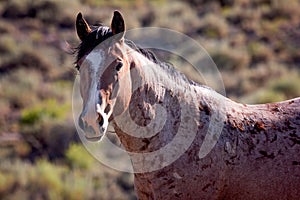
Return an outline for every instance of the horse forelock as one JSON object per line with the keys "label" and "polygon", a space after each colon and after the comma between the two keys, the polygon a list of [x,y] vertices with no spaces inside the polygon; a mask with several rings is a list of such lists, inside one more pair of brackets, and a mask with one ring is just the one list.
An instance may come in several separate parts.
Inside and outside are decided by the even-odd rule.
{"label": "horse forelock", "polygon": [[76,57],[75,64],[77,64],[82,57],[83,57],[90,52],[99,44],[109,38],[113,35],[111,30],[109,27],[100,25],[101,26],[94,26],[92,27],[92,31],[75,49]]}

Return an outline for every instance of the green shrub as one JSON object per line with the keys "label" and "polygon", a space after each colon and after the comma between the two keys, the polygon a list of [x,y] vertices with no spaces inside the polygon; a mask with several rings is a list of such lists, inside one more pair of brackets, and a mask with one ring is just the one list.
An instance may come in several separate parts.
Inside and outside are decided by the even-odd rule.
{"label": "green shrub", "polygon": [[207,14],[202,20],[202,24],[198,30],[198,32],[202,35],[206,37],[213,38],[222,38],[227,37],[229,31],[228,30],[228,26],[225,20],[220,16],[219,16],[212,14]]}
{"label": "green shrub", "polygon": [[94,190],[98,188],[98,190],[101,186],[96,187],[94,186],[95,182],[94,180],[90,178],[90,174],[85,174],[80,171],[76,170],[75,170],[71,172],[66,177],[64,181],[65,182],[64,187],[63,195],[64,199],[72,200],[91,199],[94,195]]}
{"label": "green shrub", "polygon": [[11,190],[14,184],[14,179],[12,175],[11,174],[7,174],[4,172],[0,171],[0,196],[1,198],[1,194],[2,194]]}
{"label": "green shrub", "polygon": [[66,199],[70,200],[93,199],[100,197],[95,195],[98,189],[102,189],[102,184],[98,184],[99,181],[95,181],[93,177],[101,178],[98,175],[104,172],[101,169],[99,174],[95,175],[87,170],[84,174],[81,170],[74,170],[70,171],[68,167],[60,164],[54,164],[45,159],[41,159],[34,163],[30,163],[18,160],[10,161],[5,160],[1,162],[0,169],[0,199],[20,199],[24,200],[37,199],[46,199],[53,200]]}
{"label": "green shrub", "polygon": [[275,92],[272,90],[268,90],[266,91],[261,92],[263,93],[258,94],[256,98],[255,103],[263,104],[266,103],[277,102],[285,100],[285,98],[284,94],[276,92]]}
{"label": "green shrub", "polygon": [[21,109],[25,107],[30,106],[36,103],[37,101],[37,97],[35,93],[36,92],[38,87],[41,87],[41,77],[38,73],[31,71],[29,71],[24,69],[20,69],[13,72],[0,77],[0,90],[1,88],[0,94],[1,98],[6,99],[9,103],[11,108],[14,108]]}
{"label": "green shrub", "polygon": [[222,46],[218,49],[211,52],[210,53],[210,54],[218,69],[223,70],[240,70],[245,68],[248,67],[249,61],[249,57],[247,53],[244,49],[229,49],[231,48],[227,46],[223,47]]}
{"label": "green shrub", "polygon": [[248,45],[248,52],[250,55],[253,63],[254,62],[265,62],[271,58],[272,54],[271,50],[264,44],[260,42],[250,42]]}
{"label": "green shrub", "polygon": [[28,11],[28,7],[26,6],[30,3],[29,2],[28,0],[10,0],[9,2],[8,0],[6,4],[4,4],[3,13],[3,17],[8,18],[14,19],[19,18],[21,18],[27,15]]}
{"label": "green shrub", "polygon": [[[187,30],[194,29],[199,26],[200,22],[200,20],[197,16],[197,12],[188,5],[185,3],[181,1],[172,1],[172,3],[168,3],[167,1],[152,1],[151,4],[153,7],[153,14],[147,16],[151,16],[153,22],[151,22],[151,26],[156,26],[169,28],[175,30],[182,32],[186,32]],[[146,3],[144,8],[144,12],[148,12],[149,9],[147,9],[147,5]],[[161,9],[155,9],[155,7],[159,7]],[[144,22],[145,20],[145,16],[143,20]]]}
{"label": "green shrub", "polygon": [[[11,58],[16,54],[17,50],[17,45],[13,37],[12,37],[8,35],[2,35],[4,36],[0,37],[0,52],[2,56],[6,55],[4,56]],[[3,62],[8,60],[9,59],[2,60],[5,57],[1,57],[1,60],[0,64],[4,63]]]}
{"label": "green shrub", "polygon": [[[13,24],[9,22],[7,22],[3,20],[1,21],[0,22],[0,33],[2,37],[4,34],[12,34],[15,30],[15,28]],[[0,7],[1,9],[1,4]]]}
{"label": "green shrub", "polygon": [[[300,78],[296,71],[293,70],[294,74],[290,75],[291,72],[288,72],[282,71],[283,75],[281,76],[283,77],[276,80],[272,80],[268,82],[263,86],[264,88],[250,95],[246,96],[243,98],[245,103],[264,103],[277,102],[293,98],[300,96]],[[270,71],[269,74],[273,74]],[[278,70],[277,73],[279,72]]]}
{"label": "green shrub", "polygon": [[67,117],[70,112],[70,105],[66,103],[61,105],[57,101],[52,99],[48,99],[32,107],[24,109],[21,114],[21,118],[20,122],[21,124],[20,128],[22,135],[32,148],[32,153],[34,153],[34,159],[35,159],[41,156],[47,156],[50,158],[55,158],[62,157],[69,144],[72,140],[75,133],[75,129],[71,120]]}
{"label": "green shrub", "polygon": [[89,169],[92,165],[94,163],[94,159],[87,151],[82,145],[77,144],[73,143],[75,144],[71,144],[69,148],[66,153],[66,158],[69,164],[72,168],[87,169]]}
{"label": "green shrub", "polygon": [[62,199],[61,194],[63,190],[64,183],[62,181],[62,176],[63,172],[67,169],[57,166],[56,166],[50,163],[46,160],[41,160],[37,162],[36,166],[36,170],[34,173],[34,177],[30,177],[32,178],[31,183],[32,190],[37,189],[37,192],[45,192],[49,199],[57,200],[58,199]]}
{"label": "green shrub", "polygon": [[90,170],[83,170],[79,168],[70,169],[61,162],[51,162],[45,159],[37,160],[39,161],[33,163],[24,161],[18,159],[13,161],[1,160],[0,171],[0,199],[20,199],[24,200],[39,199],[57,200],[64,199],[72,200],[91,199],[136,199],[134,196],[132,174],[124,174],[107,168],[102,165],[93,165],[97,167]]}
{"label": "green shrub", "polygon": [[299,4],[300,4],[298,0],[288,0],[284,1],[280,0],[272,0],[271,6],[271,10],[275,13],[273,14],[278,16],[276,17],[283,17],[292,18],[293,16],[298,14]]}
{"label": "green shrub", "polygon": [[300,76],[293,75],[286,78],[283,78],[277,81],[271,86],[272,90],[273,90],[276,92],[284,94],[287,99],[294,98],[300,96]]}
{"label": "green shrub", "polygon": [[[40,160],[34,165],[17,160],[13,162],[7,162],[2,163],[0,173],[0,188],[4,189],[6,193],[3,195],[4,199],[38,199],[42,197],[45,199],[53,200],[62,199],[62,193],[64,185],[63,182],[63,175],[66,171],[66,168],[52,164],[46,160]],[[3,170],[6,173],[2,173]],[[9,192],[11,190],[14,192]],[[14,188],[10,187],[14,186]]]}
{"label": "green shrub", "polygon": [[55,99],[49,99],[32,107],[23,109],[21,116],[21,123],[25,125],[32,125],[36,123],[40,122],[43,120],[48,120],[63,119],[65,118],[67,113],[66,111],[68,111],[70,107],[70,105],[65,103],[65,104],[60,105]]}

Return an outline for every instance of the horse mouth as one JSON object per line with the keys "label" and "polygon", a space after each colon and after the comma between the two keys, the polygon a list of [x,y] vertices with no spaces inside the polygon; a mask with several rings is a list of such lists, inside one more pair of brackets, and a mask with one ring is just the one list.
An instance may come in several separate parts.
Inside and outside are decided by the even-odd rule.
{"label": "horse mouth", "polygon": [[104,135],[106,131],[106,129],[105,128],[100,126],[98,131],[97,132],[93,129],[85,130],[85,137],[88,141],[92,142],[96,142],[101,140]]}
{"label": "horse mouth", "polygon": [[80,127],[83,132],[83,134],[86,139],[87,140],[91,142],[96,142],[102,140],[100,139],[104,136],[107,127],[102,126],[99,124],[92,124],[95,126],[89,125],[81,119],[81,116],[78,120],[79,127]]}
{"label": "horse mouth", "polygon": [[106,130],[104,129],[106,128],[101,127],[100,126],[98,131],[97,132],[94,128],[90,126],[84,129],[82,129],[84,133],[85,138],[89,141],[92,142],[96,142],[101,140],[104,135]]}
{"label": "horse mouth", "polygon": [[91,142],[97,142],[101,140],[102,138],[102,136],[98,136],[92,137],[85,136],[86,139]]}

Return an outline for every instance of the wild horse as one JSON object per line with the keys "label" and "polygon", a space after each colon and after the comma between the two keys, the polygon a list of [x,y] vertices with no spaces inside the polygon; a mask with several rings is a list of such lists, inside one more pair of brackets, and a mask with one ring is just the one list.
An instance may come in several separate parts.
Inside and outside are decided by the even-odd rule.
{"label": "wild horse", "polygon": [[[300,199],[300,98],[289,100],[283,102],[259,105],[248,105],[237,103],[219,94],[213,90],[189,80],[171,66],[158,60],[153,53],[136,45],[132,42],[124,38],[125,30],[125,23],[121,14],[115,10],[110,28],[106,26],[90,26],[79,12],[76,21],[76,29],[81,42],[78,48],[76,64],[80,74],[80,91],[83,102],[83,109],[79,119],[79,125],[84,130],[86,139],[93,141],[99,141],[106,132],[109,123],[113,124],[116,133],[122,144],[130,156],[135,173],[135,187],[139,199]],[[161,115],[165,116],[165,121],[159,120]],[[214,130],[221,130],[219,135],[215,134]],[[214,128],[221,125],[221,129]],[[154,157],[152,152],[157,152]],[[178,157],[178,152],[183,152]]]}

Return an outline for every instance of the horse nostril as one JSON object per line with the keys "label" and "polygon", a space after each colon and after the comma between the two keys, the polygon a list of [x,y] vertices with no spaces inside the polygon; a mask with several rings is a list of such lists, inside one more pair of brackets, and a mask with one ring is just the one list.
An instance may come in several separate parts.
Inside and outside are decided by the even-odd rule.
{"label": "horse nostril", "polygon": [[110,104],[108,104],[104,111],[104,113],[109,113],[110,111],[110,107],[111,109]]}
{"label": "horse nostril", "polygon": [[78,124],[81,129],[84,129],[84,122],[81,116],[80,116],[78,120]]}
{"label": "horse nostril", "polygon": [[98,112],[98,116],[97,120],[100,126],[102,126],[104,122],[104,120],[101,114],[99,113]]}

